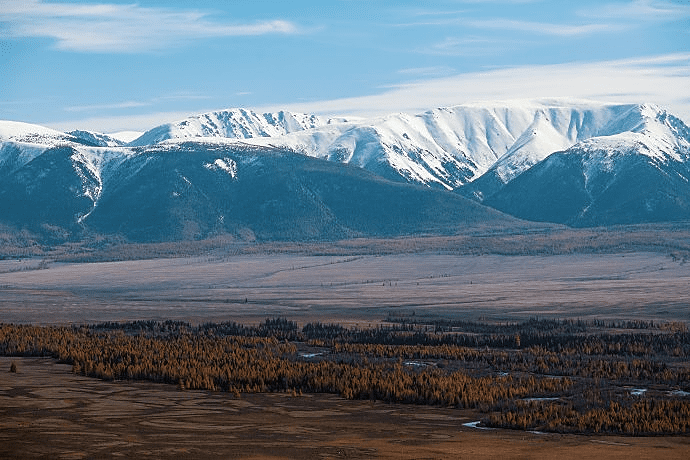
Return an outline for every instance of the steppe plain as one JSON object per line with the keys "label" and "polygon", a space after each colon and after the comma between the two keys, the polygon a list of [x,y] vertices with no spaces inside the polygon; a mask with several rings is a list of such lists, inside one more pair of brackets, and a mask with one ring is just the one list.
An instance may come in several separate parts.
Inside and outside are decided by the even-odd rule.
{"label": "steppe plain", "polygon": [[473,320],[506,321],[524,320],[531,317],[639,319],[690,321],[690,263],[659,252],[630,252],[614,254],[580,254],[544,256],[460,255],[425,253],[377,255],[329,256],[294,254],[248,254],[93,263],[54,263],[38,267],[39,261],[0,261],[0,306],[3,322],[45,324],[59,324],[147,319],[161,320],[170,319],[198,322],[215,321],[259,322],[267,317],[282,316],[303,323],[308,321],[375,323],[398,313]]}
{"label": "steppe plain", "polygon": [[[690,263],[663,251],[634,251],[603,254],[517,255],[457,255],[434,250],[408,253],[331,255],[286,252],[229,254],[217,251],[189,257],[92,263],[71,263],[29,259],[0,261],[0,321],[7,323],[71,324],[148,319],[177,319],[194,323],[226,321],[254,324],[277,315],[302,323],[317,321],[363,326],[376,325],[390,316],[403,315],[488,321],[517,321],[532,318],[636,319],[690,322]],[[181,391],[173,386],[139,382],[105,382],[72,374],[69,366],[44,358],[0,358],[0,456],[10,458],[447,458],[688,458],[690,441],[687,437],[630,437],[547,434],[502,430],[482,430],[465,424],[478,419],[478,414],[470,410],[346,400],[333,395],[257,394],[236,398],[229,394],[200,391]],[[13,360],[18,366],[18,373],[7,372]]]}

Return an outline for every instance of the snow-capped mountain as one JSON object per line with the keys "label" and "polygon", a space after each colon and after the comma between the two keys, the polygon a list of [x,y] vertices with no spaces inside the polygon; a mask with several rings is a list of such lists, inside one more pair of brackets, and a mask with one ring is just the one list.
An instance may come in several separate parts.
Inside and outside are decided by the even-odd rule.
{"label": "snow-capped mountain", "polygon": [[558,106],[546,107],[536,111],[533,121],[504,155],[497,160],[484,174],[460,190],[463,195],[483,201],[499,190],[506,184],[555,152],[567,150],[578,142],[592,138],[612,136],[628,132],[640,132],[644,126],[644,120],[653,114],[663,112],[660,108],[650,105],[621,105],[587,104],[574,107]]}
{"label": "snow-capped mountain", "polygon": [[[113,136],[85,131],[62,132],[26,123],[0,121],[0,224],[38,228],[44,227],[123,234],[136,239],[199,238],[218,230],[276,238],[330,236],[394,234],[393,226],[406,234],[452,228],[452,222],[438,213],[467,222],[462,216],[484,216],[492,222],[516,223],[476,203],[471,206],[459,194],[520,218],[573,225],[596,225],[689,219],[690,129],[679,119],[653,105],[616,105],[592,103],[512,102],[439,108],[415,115],[401,113],[373,119],[332,119],[286,112],[263,114],[237,109],[204,114],[154,128],[127,145]],[[364,205],[375,198],[360,194],[361,190],[382,194],[375,205]],[[293,230],[278,229],[292,220],[305,218],[308,225],[289,224]],[[166,232],[155,226],[165,225],[178,230]],[[349,178],[343,182],[336,177],[339,173]]]}
{"label": "snow-capped mountain", "polygon": [[[98,147],[98,145],[122,145],[122,143],[104,134],[79,131],[64,133],[37,125],[8,121],[0,121],[0,176],[3,182],[0,188],[0,214],[4,222],[12,221],[36,224],[40,222],[68,226],[82,222],[96,206],[103,188],[103,181],[117,165],[136,153],[131,149],[116,147]],[[27,209],[32,209],[33,213],[27,213]]]}
{"label": "snow-capped mountain", "polygon": [[[453,190],[476,181],[475,185],[466,187],[461,193],[480,200],[554,152],[564,150],[589,137],[614,135],[635,129],[639,112],[643,106],[602,104],[593,102],[515,101],[480,105],[476,104],[434,109],[418,115],[401,113],[373,119],[339,120],[285,112],[260,115],[250,111],[237,109],[200,115],[155,128],[134,141],[131,145],[148,145],[159,142],[224,140],[292,150],[309,156],[355,165],[392,180],[404,181]],[[486,186],[491,181],[493,188]]]}
{"label": "snow-capped mountain", "polygon": [[513,135],[497,118],[491,110],[483,109],[448,108],[433,110],[417,116],[401,113],[375,119],[333,124],[290,134],[279,138],[251,139],[252,143],[292,149],[306,155],[342,163],[352,164],[393,180],[418,183],[450,190],[465,183],[488,168],[513,141]]}
{"label": "snow-capped mountain", "polygon": [[622,114],[615,130],[627,129],[615,135],[593,137],[582,141],[562,152],[554,153],[508,183],[485,200],[486,204],[514,215],[530,220],[556,222],[576,226],[590,226],[683,220],[690,219],[690,129],[681,120],[652,105],[635,106]]}
{"label": "snow-capped mountain", "polygon": [[241,239],[282,240],[316,240],[358,237],[428,234],[451,234],[472,226],[525,228],[531,225],[452,193],[411,184],[389,181],[356,167],[295,154],[291,151],[243,144],[180,142],[137,148],[99,148],[64,145],[49,148],[10,170],[0,170],[0,223],[18,229],[27,229],[61,241],[92,234],[113,235],[132,241],[164,241],[198,239],[220,234],[228,234]]}

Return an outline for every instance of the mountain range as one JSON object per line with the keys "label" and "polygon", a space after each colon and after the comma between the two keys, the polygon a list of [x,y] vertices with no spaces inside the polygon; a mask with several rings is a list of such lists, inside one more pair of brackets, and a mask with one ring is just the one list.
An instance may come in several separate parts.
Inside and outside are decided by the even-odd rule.
{"label": "mountain range", "polygon": [[690,129],[683,121],[653,104],[610,104],[570,101],[516,101],[437,108],[417,115],[401,113],[373,119],[333,118],[284,111],[260,114],[244,109],[231,109],[198,115],[155,127],[129,142],[112,135],[83,131],[62,132],[20,122],[0,121],[0,225],[74,239],[86,234],[118,235],[133,241],[159,241],[197,239],[224,232],[243,239],[290,240],[455,233],[468,228],[528,228],[533,221],[580,227],[690,220]]}

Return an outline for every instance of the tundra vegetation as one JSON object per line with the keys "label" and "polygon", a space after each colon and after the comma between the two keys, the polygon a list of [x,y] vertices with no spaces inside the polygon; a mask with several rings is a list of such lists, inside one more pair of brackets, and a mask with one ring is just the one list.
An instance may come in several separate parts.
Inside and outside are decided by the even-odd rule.
{"label": "tundra vegetation", "polygon": [[200,389],[230,393],[239,398],[242,393],[287,392],[296,395],[306,392],[340,394],[343,398],[476,409],[485,414],[481,423],[486,426],[565,433],[603,433],[633,435],[690,434],[690,333],[683,322],[530,319],[524,322],[494,323],[432,318],[408,314],[391,316],[376,327],[363,328],[313,322],[302,325],[285,318],[267,319],[258,325],[248,326],[232,322],[193,324],[179,321],[144,321],[65,326],[45,326],[0,324],[0,354],[7,356],[48,356],[71,365],[74,373],[106,380],[143,380],[177,385],[180,390]]}

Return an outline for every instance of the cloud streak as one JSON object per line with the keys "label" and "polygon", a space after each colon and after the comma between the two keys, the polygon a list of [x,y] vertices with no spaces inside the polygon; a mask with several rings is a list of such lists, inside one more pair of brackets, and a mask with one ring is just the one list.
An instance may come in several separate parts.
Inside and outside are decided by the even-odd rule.
{"label": "cloud streak", "polygon": [[565,37],[579,36],[624,30],[626,26],[619,24],[608,24],[602,23],[575,25],[524,21],[505,19],[492,19],[488,20],[479,20],[468,22],[474,27],[482,29],[492,29],[506,31],[514,31],[531,33],[554,36]]}
{"label": "cloud streak", "polygon": [[66,51],[132,53],[164,49],[190,40],[240,36],[254,36],[270,34],[296,34],[301,32],[293,22],[278,19],[248,23],[234,23],[222,22],[211,19],[208,14],[200,11],[164,8],[142,7],[138,5],[102,4],[46,3],[41,0],[0,0],[0,21],[7,26],[0,29],[0,37],[43,37],[55,40],[57,49]]}
{"label": "cloud streak", "polygon": [[104,110],[127,109],[143,107],[151,105],[150,103],[137,101],[128,101],[120,103],[106,104],[83,105],[66,107],[64,111],[71,112],[78,112],[100,110]]}
{"label": "cloud streak", "polygon": [[681,20],[679,19],[690,17],[690,5],[686,2],[676,2],[653,0],[635,0],[635,1],[624,3],[609,3],[601,4],[593,8],[579,11],[578,15],[585,17],[591,17],[621,20],[631,20],[636,22],[665,21]]}
{"label": "cloud streak", "polygon": [[[530,66],[504,68],[431,79],[399,85],[375,95],[321,101],[288,103],[253,107],[257,111],[287,110],[333,116],[343,115],[371,117],[397,112],[418,113],[433,108],[485,101],[503,101],[519,99],[558,100],[590,100],[614,103],[656,103],[668,109],[686,122],[690,122],[690,87],[687,83],[690,75],[690,53],[677,53],[639,58],[594,62],[579,62],[563,64]],[[86,128],[104,132],[123,130],[147,130],[161,123],[190,116],[190,112],[160,112],[133,116],[98,117],[51,124],[56,129]]]}
{"label": "cloud streak", "polygon": [[421,54],[444,56],[459,56],[470,57],[502,54],[513,50],[518,46],[524,44],[525,40],[512,40],[475,36],[467,36],[465,37],[447,37],[443,40],[429,46],[416,48],[415,51]]}
{"label": "cloud streak", "polygon": [[553,98],[586,99],[608,102],[633,103],[650,102],[662,105],[690,123],[690,86],[687,81],[690,70],[690,53],[679,53],[641,58],[594,62],[579,62],[562,64],[513,67],[471,73],[398,85],[398,87],[376,95],[310,103],[288,104],[281,108],[298,111],[323,113],[333,115],[344,114],[366,116],[375,116],[398,111],[416,113],[432,108],[473,102],[520,99],[549,99]]}

